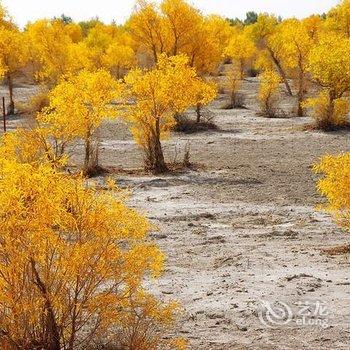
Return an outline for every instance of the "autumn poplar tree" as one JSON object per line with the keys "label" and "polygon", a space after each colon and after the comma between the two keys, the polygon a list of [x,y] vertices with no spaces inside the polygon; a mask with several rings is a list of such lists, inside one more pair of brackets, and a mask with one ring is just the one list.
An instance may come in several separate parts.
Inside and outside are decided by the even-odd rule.
{"label": "autumn poplar tree", "polygon": [[124,73],[135,65],[135,54],[133,50],[130,46],[122,45],[118,43],[113,43],[107,48],[106,52],[103,57],[103,66],[112,72],[119,80],[121,78],[126,74]]}
{"label": "autumn poplar tree", "polygon": [[136,49],[138,51],[144,52],[152,57],[154,64],[158,59],[158,55],[166,52],[166,36],[164,23],[163,19],[159,13],[158,7],[153,3],[141,0],[140,0],[135,4],[135,9],[129,20],[127,21],[126,26],[128,28],[135,43]]}
{"label": "autumn poplar tree", "polygon": [[237,29],[232,36],[225,51],[225,55],[230,58],[235,69],[235,70],[239,72],[240,77],[241,81],[245,76],[245,71],[248,67],[252,60],[256,51],[254,43],[248,35],[246,31]]}
{"label": "autumn poplar tree", "polygon": [[19,30],[15,29],[7,29],[4,27],[0,26],[0,63],[6,83],[8,87],[9,94],[9,98],[10,102],[8,108],[8,114],[13,114],[15,110],[14,93],[14,78],[26,64],[28,59],[28,52],[26,46],[26,42],[23,35]]}
{"label": "autumn poplar tree", "polygon": [[106,185],[111,192],[100,191],[94,187],[88,187],[84,179],[59,172],[47,162],[19,162],[6,151],[6,145],[2,145],[0,163],[0,342],[1,349],[24,349],[71,350],[90,347],[91,343],[131,349],[184,349],[182,340],[164,336],[173,323],[176,309],[175,303],[164,304],[148,292],[143,286],[144,280],[158,277],[162,270],[164,256],[157,246],[146,238],[152,226],[146,219],[125,205],[125,194],[116,188],[110,180]]}
{"label": "autumn poplar tree", "polygon": [[311,51],[307,69],[311,74],[313,79],[321,89],[318,96],[307,100],[304,106],[312,108],[314,117],[318,127],[327,130],[346,124],[346,117],[349,111],[349,102],[344,95],[350,91],[350,39],[334,34],[327,33],[320,38],[319,42]]}
{"label": "autumn poplar tree", "polygon": [[278,90],[281,79],[279,75],[275,71],[271,70],[266,70],[259,76],[260,84],[258,96],[261,108],[261,115],[263,116],[272,118],[277,116],[277,112],[276,107],[278,100]]}
{"label": "autumn poplar tree", "polygon": [[65,26],[62,21],[52,20],[40,20],[29,24],[26,28],[25,34],[28,45],[33,77],[39,82],[43,82],[51,87],[56,85],[62,76],[70,72],[70,52],[69,47],[72,42],[70,35],[65,30]]}
{"label": "autumn poplar tree", "polygon": [[237,28],[233,32],[233,34],[224,52],[226,57],[230,58],[232,64],[229,70],[227,70],[226,75],[225,87],[229,90],[230,100],[229,108],[234,108],[241,107],[243,101],[239,101],[238,94],[239,87],[241,86],[242,82],[246,75],[246,70],[251,64],[254,56],[256,52],[256,48],[251,38],[247,33],[247,31]]}
{"label": "autumn poplar tree", "polygon": [[326,29],[334,32],[345,37],[350,38],[350,0],[342,0],[338,5],[333,8],[327,13],[325,25]]}
{"label": "autumn poplar tree", "polygon": [[111,104],[121,97],[122,88],[119,82],[114,79],[107,71],[100,70],[95,72],[91,72],[83,71],[77,75],[58,84],[52,91],[49,96],[49,105],[38,118],[39,122],[48,129],[50,133],[62,146],[62,153],[66,152],[65,146],[70,142],[77,139],[83,140],[84,144],[84,159],[83,170],[86,175],[93,171],[98,167],[99,146],[100,139],[98,133],[101,123],[105,120],[117,117],[116,107]]}
{"label": "autumn poplar tree", "polygon": [[230,101],[229,103],[225,108],[229,109],[242,107],[243,101],[243,97],[240,97],[239,90],[242,84],[241,74],[237,68],[238,67],[232,66],[227,70],[223,87],[228,91]]}
{"label": "autumn poplar tree", "polygon": [[193,89],[193,93],[195,97],[196,105],[196,122],[199,123],[201,122],[202,114],[202,107],[206,106],[216,98],[218,90],[217,84],[215,82],[204,79],[200,79],[198,76],[198,78],[192,89]]}
{"label": "autumn poplar tree", "polygon": [[[322,176],[317,183],[317,188],[320,194],[324,196],[327,200],[327,202],[320,205],[320,209],[324,210],[332,215],[336,223],[343,227],[348,231],[350,230],[350,153],[346,153],[339,155],[325,155],[313,168],[314,172]],[[350,248],[348,244],[346,251],[348,252]]]}
{"label": "autumn poplar tree", "polygon": [[310,52],[315,42],[311,36],[305,24],[299,20],[293,19],[285,21],[282,23],[275,39],[280,41],[282,46],[283,54],[281,57],[281,61],[289,72],[295,84],[297,92],[297,116],[302,117],[304,114],[303,104],[308,86],[308,77],[307,66]]}
{"label": "autumn poplar tree", "polygon": [[184,112],[188,107],[196,105],[197,101],[196,94],[200,80],[197,76],[194,68],[188,66],[188,58],[182,55],[167,57],[163,55],[158,57],[158,62],[155,68],[147,71],[139,70],[141,69],[132,70],[125,78],[130,97],[134,98],[135,103],[129,107],[126,113],[126,118],[131,125],[131,130],[136,141],[144,152],[146,169],[156,173],[166,172],[167,168],[164,158],[161,140],[169,136],[169,132],[175,124],[174,114]]}
{"label": "autumn poplar tree", "polygon": [[[271,63],[280,76],[286,88],[287,93],[291,96],[293,95],[291,87],[289,83],[288,78],[286,67],[283,64],[284,50],[283,46],[283,42],[280,40],[281,36],[279,35],[280,25],[277,18],[273,16],[265,14],[260,14],[258,18],[257,22],[250,26],[249,29],[250,33],[255,41],[257,46],[259,49],[259,54],[263,56],[264,65],[271,65]],[[266,58],[272,62],[270,63],[265,61]],[[260,68],[267,69],[264,67],[258,67]]]}

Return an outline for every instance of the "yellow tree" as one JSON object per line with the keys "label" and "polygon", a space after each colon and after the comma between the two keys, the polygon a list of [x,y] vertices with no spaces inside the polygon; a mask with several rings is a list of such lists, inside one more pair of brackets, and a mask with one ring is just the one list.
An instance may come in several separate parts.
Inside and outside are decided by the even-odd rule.
{"label": "yellow tree", "polygon": [[245,76],[245,71],[252,60],[256,52],[256,49],[254,43],[250,37],[249,37],[245,31],[241,31],[237,29],[237,31],[233,35],[225,51],[225,55],[231,59],[236,71],[238,71],[240,75],[240,79],[243,80]]}
{"label": "yellow tree", "polygon": [[161,2],[159,6],[149,2],[140,0],[137,4],[136,9],[127,24],[133,39],[136,45],[140,50],[152,55],[153,61],[157,62],[159,54],[165,53],[170,56],[180,54],[187,54],[191,65],[199,69],[199,72],[205,70],[213,69],[220,59],[220,47],[219,40],[225,36],[224,32],[219,36],[214,38],[213,34],[224,28],[218,20],[212,20],[207,22],[197,9],[191,6],[185,0],[165,0]]}
{"label": "yellow tree", "polygon": [[12,17],[9,14],[7,10],[3,5],[3,3],[4,2],[0,1],[0,28],[11,30],[18,29],[14,22],[13,21]]}
{"label": "yellow tree", "polygon": [[28,43],[33,70],[34,75],[38,81],[43,81],[50,85],[56,85],[60,78],[70,70],[69,47],[72,43],[70,35],[66,32],[64,22],[55,20],[51,21],[47,20],[40,20],[28,25],[26,29],[26,39]]}
{"label": "yellow tree", "polygon": [[202,77],[207,74],[211,74],[216,72],[222,60],[222,52],[218,40],[214,36],[214,31],[203,17],[197,24],[196,28],[192,28],[192,34],[186,45],[179,50],[179,53],[188,55],[189,60],[189,64],[196,69],[197,73]]}
{"label": "yellow tree", "polygon": [[219,47],[220,55],[222,56],[234,32],[234,28],[230,26],[229,21],[222,17],[215,15],[210,15],[205,18],[205,25],[207,30],[210,34],[210,40],[215,42],[215,44]]}
{"label": "yellow tree", "polygon": [[323,21],[320,15],[312,15],[301,20],[302,23],[304,27],[307,31],[312,40],[317,41],[319,33],[322,31],[323,27]]}
{"label": "yellow tree", "polygon": [[104,61],[104,57],[106,54],[107,50],[110,46],[112,44],[115,33],[113,29],[109,26],[102,24],[96,24],[89,32],[87,36],[84,41],[87,48],[88,57],[91,63],[91,69],[101,69],[105,67]]}
{"label": "yellow tree", "polygon": [[283,47],[283,43],[280,39],[279,30],[280,30],[280,26],[277,18],[273,16],[265,14],[260,14],[258,18],[257,22],[252,25],[248,27],[248,30],[256,42],[261,54],[265,58],[269,59],[280,76],[286,88],[288,94],[292,96],[292,90],[289,83],[287,74],[286,69],[283,64],[284,51]]}
{"label": "yellow tree", "polygon": [[69,23],[64,25],[64,30],[68,35],[71,39],[73,43],[77,43],[81,41],[83,38],[82,27],[75,23]]}
{"label": "yellow tree", "polygon": [[318,181],[317,188],[319,192],[327,198],[327,204],[321,206],[321,208],[332,214],[337,223],[349,230],[350,228],[350,153],[346,153],[341,155],[335,156],[328,155],[322,158],[318,164],[313,167],[315,172],[323,175],[323,177]]}
{"label": "yellow tree", "polygon": [[331,30],[340,35],[350,38],[350,0],[342,0],[339,5],[330,10],[327,15],[325,25],[328,30]]}
{"label": "yellow tree", "polygon": [[185,56],[175,56],[167,58],[163,55],[159,57],[158,63],[154,69],[148,71],[144,71],[137,69],[130,72],[125,78],[129,93],[135,100],[135,104],[130,106],[126,114],[126,118],[131,124],[131,130],[136,141],[145,153],[145,165],[147,169],[155,173],[160,173],[167,170],[162,149],[161,140],[169,135],[170,130],[175,124],[174,114],[184,112],[189,106],[193,106],[197,104],[195,93],[197,90],[198,79],[194,69],[188,66],[188,58]]}
{"label": "yellow tree", "polygon": [[118,42],[113,42],[107,49],[102,59],[103,65],[106,68],[115,76],[119,79],[123,77],[127,71],[133,67],[136,62],[136,58],[135,53],[131,46],[125,45]]}
{"label": "yellow tree", "polygon": [[117,113],[116,108],[110,104],[120,97],[122,89],[121,84],[114,79],[107,71],[101,70],[93,73],[84,71],[58,84],[52,91],[49,96],[50,104],[38,118],[40,122],[47,126],[51,134],[61,143],[63,153],[66,144],[75,139],[82,139],[84,142],[84,160],[83,171],[87,174],[96,169],[98,165],[99,141],[98,131],[101,124],[104,120],[117,117]]}
{"label": "yellow tree", "polygon": [[279,85],[281,80],[279,75],[275,71],[267,70],[259,76],[260,82],[259,95],[258,93],[259,100],[261,107],[261,115],[272,118],[277,116],[276,105],[278,101],[278,94],[277,96]]}
{"label": "yellow tree", "polygon": [[256,52],[256,48],[251,38],[247,33],[247,31],[237,28],[236,27],[227,46],[224,52],[225,56],[230,58],[232,62],[232,67],[227,71],[225,84],[229,91],[230,97],[230,101],[229,108],[233,108],[240,107],[243,101],[238,101],[238,90],[241,84],[243,79],[245,78],[246,70],[251,63]]}
{"label": "yellow tree", "polygon": [[206,106],[216,98],[218,90],[217,84],[215,82],[204,79],[198,78],[193,88],[193,93],[195,97],[196,105],[196,122],[199,123],[201,122],[202,112],[202,107]]}
{"label": "yellow tree", "polygon": [[279,37],[275,40],[280,40],[284,53],[281,59],[284,66],[289,70],[294,81],[297,89],[298,104],[297,107],[297,115],[301,118],[304,114],[303,103],[305,98],[305,94],[307,90],[307,67],[310,51],[314,45],[314,41],[310,35],[307,27],[301,22],[295,19],[285,21],[280,25],[280,29],[278,33]]}
{"label": "yellow tree", "polygon": [[155,4],[141,0],[136,3],[134,12],[126,24],[126,26],[129,30],[134,41],[139,50],[151,55],[154,62],[157,62],[159,54],[166,52],[165,33],[165,29],[162,17],[160,15],[158,9]]}
{"label": "yellow tree", "polygon": [[[163,304],[143,288],[143,280],[158,277],[162,270],[163,255],[157,247],[146,238],[151,226],[147,220],[125,205],[125,194],[114,188],[112,183],[108,184],[111,193],[88,187],[82,178],[74,178],[58,172],[48,164],[20,163],[7,157],[0,159],[0,320],[1,327],[0,340],[1,348],[22,349],[72,350],[78,348],[86,348],[95,342],[131,349],[178,349],[182,342],[170,338],[163,340],[164,335],[172,324],[176,307],[175,303]],[[6,150],[1,149],[0,154],[6,154]]]}
{"label": "yellow tree", "polygon": [[202,17],[199,11],[183,0],[163,0],[160,6],[164,19],[164,23],[166,36],[166,40],[168,44],[168,55],[176,55],[182,53],[185,48],[191,41],[196,40],[193,36],[196,32],[202,21]]}
{"label": "yellow tree", "polygon": [[30,163],[37,166],[43,163],[48,164],[56,168],[63,168],[67,163],[67,156],[62,151],[60,145],[45,128],[35,127],[37,128],[30,129],[18,128],[13,132],[5,134],[2,139],[2,147],[0,147],[0,158],[12,159],[13,160],[20,163]]}
{"label": "yellow tree", "polygon": [[239,95],[240,96],[238,92],[242,84],[241,73],[235,66],[231,66],[226,73],[224,85],[224,87],[228,90],[230,98],[230,102],[228,106],[227,105],[227,109],[237,108],[242,107],[243,102],[242,98],[240,101]]}
{"label": "yellow tree", "polygon": [[26,43],[24,39],[23,34],[16,29],[8,29],[0,26],[0,64],[8,87],[10,103],[8,107],[8,114],[13,114],[15,109],[14,96],[14,78],[26,64],[28,59],[28,56],[26,47]]}
{"label": "yellow tree", "polygon": [[334,127],[345,123],[347,114],[349,109],[349,102],[345,99],[344,94],[350,91],[350,39],[337,35],[327,34],[322,37],[317,45],[311,50],[309,59],[308,70],[311,74],[313,79],[322,89],[318,97],[309,99],[305,104],[306,107],[312,107],[318,126],[323,129],[330,129]]}

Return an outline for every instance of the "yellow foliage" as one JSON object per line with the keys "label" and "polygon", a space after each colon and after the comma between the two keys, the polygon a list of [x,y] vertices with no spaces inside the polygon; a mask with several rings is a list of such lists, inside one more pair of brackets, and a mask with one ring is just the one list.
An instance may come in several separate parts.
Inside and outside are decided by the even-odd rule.
{"label": "yellow foliage", "polygon": [[202,18],[198,10],[191,6],[185,0],[163,0],[160,6],[161,11],[162,11],[167,43],[170,51],[167,51],[167,53],[174,56],[181,53],[184,48],[190,43],[196,40],[195,33],[202,20]]}
{"label": "yellow foliage", "polygon": [[68,73],[70,69],[69,64],[69,52],[68,47],[72,42],[71,38],[66,31],[64,23],[61,21],[39,20],[28,25],[26,29],[26,34],[31,57],[35,67],[34,76],[40,81],[48,81],[51,83],[56,84],[63,75]]}
{"label": "yellow foliage", "polygon": [[269,53],[268,50],[264,49],[258,51],[253,65],[255,69],[256,69],[259,71],[271,71],[275,69],[275,67],[273,61],[272,61]]}
{"label": "yellow foliage", "polygon": [[255,54],[256,50],[254,43],[250,37],[245,32],[241,31],[234,34],[229,43],[225,51],[225,55],[231,58],[233,65],[235,65],[240,73],[240,78],[243,79],[245,75],[245,70]]}
{"label": "yellow foliage", "polygon": [[261,107],[262,114],[268,117],[274,117],[276,112],[275,110],[275,106],[277,98],[277,93],[279,86],[281,80],[279,75],[273,71],[265,71],[259,76],[260,84],[259,92],[258,96]]}
{"label": "yellow foliage", "polygon": [[207,105],[216,98],[218,92],[218,88],[216,83],[212,81],[203,80],[201,79],[197,79],[197,82],[194,84],[193,93],[195,96],[196,103],[202,106],[206,106]]}
{"label": "yellow foliage", "polygon": [[328,34],[322,36],[318,44],[311,50],[308,67],[309,72],[311,73],[314,80],[319,83],[320,86],[329,89],[333,93],[335,98],[340,98],[345,92],[350,90],[350,38],[344,38],[337,35]]}
{"label": "yellow foliage", "polygon": [[288,81],[288,66],[285,61],[286,54],[285,56],[284,38],[282,38],[281,31],[283,24],[279,23],[276,17],[266,14],[260,14],[255,24],[249,26],[247,30],[255,41],[258,48],[263,51],[261,56],[260,54],[260,59],[259,66],[268,70],[274,69],[280,76],[286,87],[288,94],[292,96],[292,91]]}
{"label": "yellow foliage", "polygon": [[12,74],[17,73],[19,69],[23,68],[27,62],[28,57],[25,42],[22,33],[16,30],[11,30],[0,27],[0,66],[2,70],[3,74]]}
{"label": "yellow foliage", "polygon": [[313,41],[306,27],[301,21],[294,19],[289,20],[285,20],[280,26],[279,36],[279,40],[281,41],[284,52],[283,60],[287,66],[291,69],[298,68],[298,71],[305,72],[309,54],[311,49],[313,45]]}
{"label": "yellow foliage", "polygon": [[310,99],[304,106],[313,108],[313,115],[316,120],[318,126],[324,129],[329,129],[335,126],[343,125],[346,121],[346,117],[349,109],[348,101],[343,98],[344,94],[350,91],[350,39],[334,34],[322,35],[318,44],[311,50],[308,65],[308,69],[314,79],[323,89],[318,97]]}
{"label": "yellow foliage", "polygon": [[18,29],[14,22],[13,21],[12,17],[9,14],[7,10],[3,5],[3,3],[4,2],[0,1],[0,27],[1,29],[16,30]]}
{"label": "yellow foliage", "polygon": [[145,160],[146,168],[155,172],[161,172],[166,169],[160,141],[168,136],[171,129],[175,123],[174,115],[185,111],[189,106],[193,106],[197,104],[198,97],[196,95],[201,81],[196,75],[195,70],[188,66],[188,57],[180,55],[167,58],[163,55],[159,57],[157,66],[153,69],[148,71],[143,71],[139,69],[132,70],[125,78],[130,96],[135,99],[135,104],[130,106],[126,113],[126,118],[131,124],[131,130],[136,141],[144,151],[146,156]]}
{"label": "yellow foliage", "polygon": [[121,97],[122,89],[121,84],[117,81],[106,71],[100,70],[94,73],[83,71],[67,80],[62,82],[55,87],[49,95],[49,106],[38,116],[38,120],[49,130],[50,135],[59,140],[64,150],[66,144],[74,139],[81,138],[84,142],[85,150],[84,171],[88,171],[90,167],[97,165],[98,147],[98,138],[96,134],[101,124],[104,120],[117,117],[117,112],[116,107],[111,104]]}
{"label": "yellow foliage", "polygon": [[77,24],[73,23],[69,23],[64,26],[64,30],[68,35],[72,41],[73,43],[77,43],[81,41],[83,36],[81,26],[80,26]]}
{"label": "yellow foliage", "polygon": [[129,29],[137,48],[148,53],[152,56],[155,63],[157,61],[158,55],[166,51],[164,39],[165,35],[165,28],[163,24],[163,20],[159,14],[158,9],[154,4],[139,0],[136,4],[134,12],[128,21],[126,25]]}
{"label": "yellow foliage", "polygon": [[[163,333],[171,326],[176,308],[175,304],[164,305],[144,290],[141,284],[145,277],[158,275],[162,271],[163,255],[156,246],[145,241],[150,225],[147,220],[124,204],[124,195],[116,189],[114,194],[101,192],[86,186],[84,179],[71,177],[58,172],[48,164],[20,163],[3,156],[3,145],[0,150],[0,263],[0,323],[7,332],[0,337],[15,343],[23,348],[39,343],[44,348],[60,348],[62,344],[88,346],[91,340],[107,339],[135,347],[140,340],[138,349],[161,349]],[[176,349],[175,343],[171,348]]]}
{"label": "yellow foliage", "polygon": [[107,49],[103,57],[102,58],[102,62],[103,66],[110,70],[118,79],[122,77],[128,69],[130,69],[134,66],[136,62],[136,58],[134,50],[130,46],[121,44],[120,42],[113,42]]}
{"label": "yellow foliage", "polygon": [[312,115],[316,122],[317,126],[323,129],[329,129],[335,126],[341,126],[347,123],[347,116],[350,111],[350,104],[348,100],[344,97],[333,99],[331,99],[329,93],[326,91],[321,91],[317,97],[307,99],[303,104],[303,108],[312,108]]}
{"label": "yellow foliage", "polygon": [[315,42],[318,38],[318,36],[321,31],[323,26],[323,22],[321,16],[317,15],[313,15],[308,17],[301,20],[301,21],[303,25],[306,29],[308,33],[308,34]]}
{"label": "yellow foliage", "polygon": [[215,15],[210,15],[205,18],[205,22],[209,32],[210,32],[210,39],[217,43],[219,46],[220,53],[223,54],[225,49],[226,48],[233,33],[234,32],[233,27],[231,27],[229,23],[225,18]]}
{"label": "yellow foliage", "polygon": [[88,35],[84,41],[84,42],[88,49],[88,56],[91,62],[92,66],[96,69],[100,69],[104,67],[103,61],[103,57],[105,54],[108,48],[113,42],[113,38],[111,30],[106,26],[102,24],[98,24],[89,31]]}
{"label": "yellow foliage", "polygon": [[297,90],[298,103],[297,108],[298,108],[298,117],[303,117],[303,111],[302,104],[304,100],[308,85],[307,72],[307,67],[310,53],[315,41],[310,35],[310,33],[304,22],[302,22],[296,19],[289,19],[280,24],[277,34],[276,40],[280,41],[283,52],[280,59],[282,65],[287,71],[291,77]]}
{"label": "yellow foliage", "polygon": [[258,42],[262,40],[267,40],[270,36],[274,34],[277,26],[278,25],[278,21],[276,17],[271,15],[265,14],[259,14],[257,22],[250,26],[249,27],[248,31],[249,29],[250,34],[255,41]]}
{"label": "yellow foliage", "polygon": [[221,60],[224,48],[227,44],[231,31],[228,22],[217,16],[203,17],[198,10],[191,6],[184,0],[163,0],[159,6],[153,3],[144,1],[138,1],[136,8],[127,25],[129,29],[137,50],[145,52],[152,57],[154,62],[157,62],[158,56],[164,53],[169,56],[182,54],[186,54],[189,59],[189,64],[196,69],[199,75],[216,71]]}
{"label": "yellow foliage", "polygon": [[237,94],[242,84],[241,72],[234,66],[228,70],[226,74],[224,87],[229,91],[230,99],[230,107],[234,108],[235,107],[237,106]]}
{"label": "yellow foliage", "polygon": [[44,163],[48,163],[56,167],[60,167],[65,165],[67,160],[65,156],[55,147],[59,146],[50,140],[47,130],[39,128],[29,129],[31,130],[19,129],[11,133],[8,133],[3,136],[0,151],[0,158],[10,159],[20,163],[27,163],[36,166]]}
{"label": "yellow foliage", "polygon": [[41,87],[39,91],[34,95],[30,97],[29,97],[27,101],[23,103],[19,103],[19,107],[20,112],[30,116],[36,116],[38,112],[42,112],[43,109],[48,106],[49,102],[48,95],[48,90],[43,87]]}
{"label": "yellow foliage", "polygon": [[13,81],[14,75],[18,73],[26,64],[28,60],[28,52],[26,43],[24,39],[23,34],[16,29],[8,29],[5,27],[0,26],[0,78],[5,76],[9,91],[10,105],[8,112],[10,114],[14,114],[14,99],[13,94],[14,86]]}
{"label": "yellow foliage", "polygon": [[317,173],[323,174],[323,176],[318,182],[317,187],[319,192],[326,197],[328,201],[326,205],[321,206],[321,208],[332,214],[336,221],[347,229],[350,230],[350,153],[335,156],[328,155],[323,157],[321,161],[316,165],[314,167],[314,171]]}
{"label": "yellow foliage", "polygon": [[328,12],[325,24],[327,30],[330,30],[335,32],[348,38],[350,38],[350,0],[342,0],[337,6],[333,8]]}

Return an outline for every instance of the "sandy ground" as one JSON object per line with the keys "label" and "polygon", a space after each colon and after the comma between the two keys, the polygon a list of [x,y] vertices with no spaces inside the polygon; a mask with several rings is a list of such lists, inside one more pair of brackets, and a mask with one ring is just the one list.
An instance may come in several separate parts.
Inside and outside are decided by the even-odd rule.
{"label": "sandy ground", "polygon": [[[224,94],[210,106],[220,130],[188,135],[175,133],[170,141],[163,142],[167,161],[181,161],[186,144],[190,143],[192,162],[200,165],[199,170],[188,170],[177,174],[158,176],[114,175],[119,185],[132,191],[130,204],[146,214],[160,229],[150,235],[160,245],[167,257],[165,273],[159,281],[149,286],[156,294],[167,300],[177,299],[185,309],[176,333],[187,338],[193,350],[266,349],[350,349],[350,280],[349,271],[350,259],[348,255],[330,256],[322,253],[322,248],[345,244],[350,241],[349,234],[337,227],[327,215],[315,211],[315,204],[323,201],[315,189],[316,176],[312,174],[311,167],[323,154],[350,151],[349,133],[343,132],[326,133],[303,130],[303,126],[311,122],[309,118],[267,119],[256,116],[257,106],[255,100],[258,81],[249,78],[243,85],[248,109],[222,110],[225,99]],[[142,155],[121,121],[104,125],[101,162],[105,166],[137,168],[142,167]],[[274,323],[261,321],[259,315],[267,316],[262,308],[263,302],[269,302],[276,312],[279,303],[284,303],[294,312],[287,325],[276,317]],[[307,304],[312,315],[307,314],[304,324],[300,324],[300,303]],[[293,100],[285,97],[280,107],[290,110]],[[323,304],[328,314],[313,310],[314,306]],[[324,319],[325,324],[311,325],[312,320]],[[12,120],[9,125],[14,128],[18,121]]]}

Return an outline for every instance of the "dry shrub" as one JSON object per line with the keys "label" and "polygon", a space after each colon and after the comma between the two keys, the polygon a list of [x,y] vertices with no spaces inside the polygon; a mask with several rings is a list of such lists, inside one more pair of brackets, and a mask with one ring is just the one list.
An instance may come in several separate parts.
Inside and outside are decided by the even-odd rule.
{"label": "dry shrub", "polygon": [[191,144],[187,143],[185,149],[183,161],[183,166],[188,168],[189,167],[191,166],[190,155],[190,145]]}
{"label": "dry shrub", "polygon": [[223,109],[229,110],[230,109],[244,109],[246,108],[245,101],[245,97],[242,93],[236,92],[232,93],[231,94],[231,98],[229,103],[223,105],[222,108]]}
{"label": "dry shrub", "polygon": [[343,246],[339,246],[330,248],[326,248],[322,250],[325,254],[333,256],[338,255],[350,254],[350,245],[341,245]]}
{"label": "dry shrub", "polygon": [[185,114],[177,115],[175,119],[176,119],[176,124],[174,127],[175,132],[189,133],[204,132],[202,131],[214,130],[218,129],[217,125],[213,122],[214,116],[211,111],[207,110],[203,110],[202,115],[202,121],[198,122],[194,120],[189,116]]}

